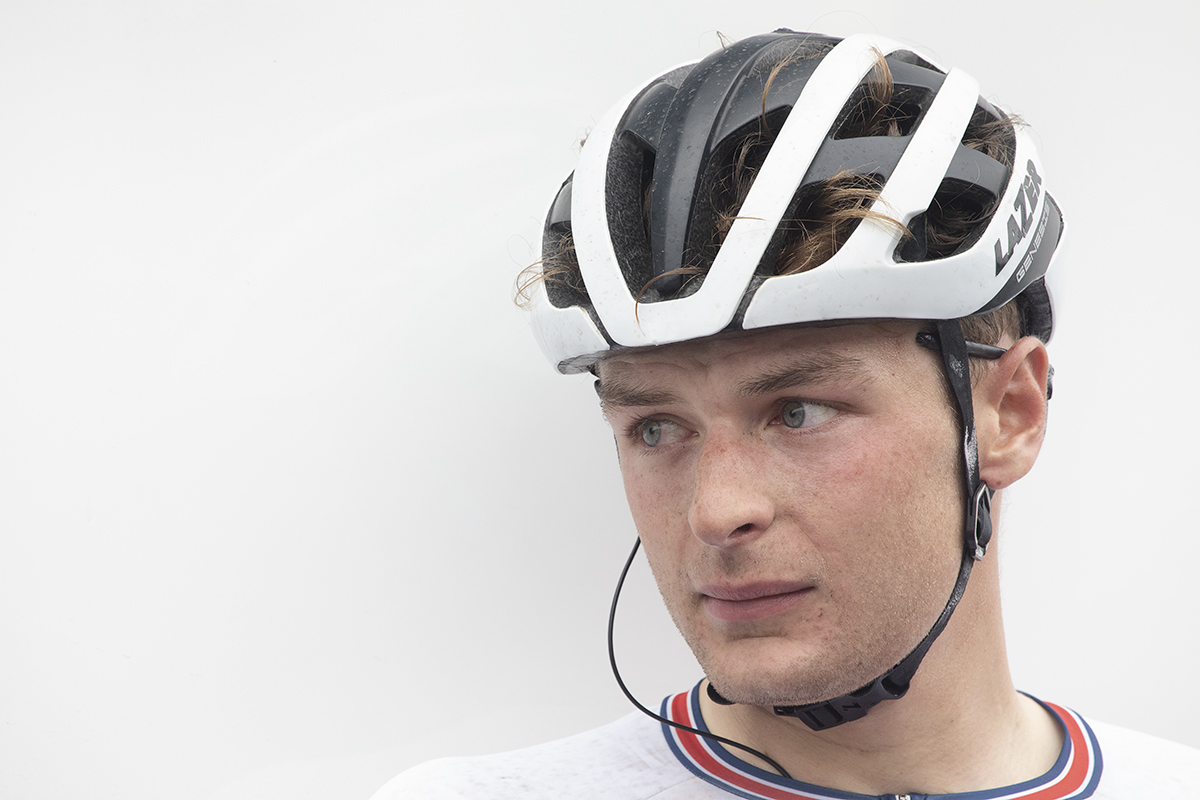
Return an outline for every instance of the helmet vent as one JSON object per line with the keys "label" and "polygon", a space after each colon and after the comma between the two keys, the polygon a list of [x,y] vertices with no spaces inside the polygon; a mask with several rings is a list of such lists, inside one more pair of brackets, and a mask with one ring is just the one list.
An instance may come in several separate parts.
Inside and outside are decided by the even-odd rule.
{"label": "helmet vent", "polygon": [[981,99],[962,138],[960,146],[927,210],[907,223],[912,236],[902,241],[895,254],[896,261],[911,262],[941,259],[966,251],[976,244],[985,231],[1009,181],[1015,148],[1015,137],[1012,122]]}
{"label": "helmet vent", "polygon": [[623,275],[630,294],[635,297],[642,295],[642,301],[653,301],[654,288],[644,291],[652,276],[652,267],[647,215],[655,155],[636,134],[625,133],[615,139],[610,150],[607,169],[605,210],[614,251],[620,263],[624,264]]}

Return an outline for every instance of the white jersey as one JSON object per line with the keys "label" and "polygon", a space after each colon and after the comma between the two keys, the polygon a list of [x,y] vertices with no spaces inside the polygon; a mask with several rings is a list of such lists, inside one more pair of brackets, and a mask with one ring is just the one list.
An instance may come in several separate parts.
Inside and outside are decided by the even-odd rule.
{"label": "white jersey", "polygon": [[[508,753],[480,757],[439,759],[414,768],[393,779],[372,800],[729,800],[734,797],[767,800],[1063,800],[1087,797],[1097,800],[1200,800],[1200,751],[1110,725],[1090,725],[1073,712],[1053,704],[1043,703],[1059,720],[1066,734],[1058,760],[1049,771],[1034,780],[993,790],[941,795],[885,795],[881,798],[820,787],[782,777],[748,763],[715,741],[662,724],[637,712],[608,725],[572,737]],[[697,688],[665,699],[662,713],[671,719],[706,731]]]}

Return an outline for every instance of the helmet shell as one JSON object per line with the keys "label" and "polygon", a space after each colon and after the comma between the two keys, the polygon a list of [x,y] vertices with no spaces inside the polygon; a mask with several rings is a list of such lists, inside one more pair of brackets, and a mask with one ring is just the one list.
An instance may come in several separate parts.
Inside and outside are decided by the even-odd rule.
{"label": "helmet shell", "polygon": [[[1049,270],[1063,235],[1062,213],[1046,189],[1043,170],[1029,134],[1015,126],[1011,168],[962,143],[969,124],[981,114],[1003,119],[979,94],[978,82],[959,69],[944,70],[911,48],[877,36],[857,35],[842,39],[781,31],[743,40],[699,62],[669,70],[630,92],[601,119],[584,145],[577,168],[555,197],[543,233],[543,259],[553,259],[569,233],[584,292],[544,279],[530,289],[533,328],[546,357],[563,373],[584,371],[612,349],[663,345],[722,333],[801,323],[892,318],[937,320],[987,313],[1021,295],[1026,332],[1048,341],[1054,327]],[[991,198],[992,215],[966,243],[948,257],[928,258],[905,238],[903,227],[864,218],[832,257],[809,271],[781,276],[770,273],[786,218],[804,189],[844,171],[871,175],[883,185],[872,210],[916,231],[935,196],[949,188]],[[710,245],[713,211],[709,204],[713,168],[750,126],[783,120],[729,231],[717,247]],[[898,97],[912,113],[900,136],[839,136],[851,100],[882,57],[887,61]],[[699,253],[710,260],[702,274],[684,278]]]}

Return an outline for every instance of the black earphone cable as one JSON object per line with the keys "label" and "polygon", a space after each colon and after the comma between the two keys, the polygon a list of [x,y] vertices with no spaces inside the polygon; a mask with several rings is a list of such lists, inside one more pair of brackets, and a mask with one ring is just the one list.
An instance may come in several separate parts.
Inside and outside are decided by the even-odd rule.
{"label": "black earphone cable", "polygon": [[775,761],[760,751],[727,738],[673,721],[652,711],[637,700],[625,684],[619,672],[615,656],[614,639],[614,632],[616,613],[620,593],[630,568],[640,546],[640,539],[638,537],[622,570],[614,593],[609,616],[607,640],[611,667],[618,686],[634,706],[643,713],[662,723],[681,730],[688,731],[754,755],[768,764],[783,777],[792,780],[790,774]]}

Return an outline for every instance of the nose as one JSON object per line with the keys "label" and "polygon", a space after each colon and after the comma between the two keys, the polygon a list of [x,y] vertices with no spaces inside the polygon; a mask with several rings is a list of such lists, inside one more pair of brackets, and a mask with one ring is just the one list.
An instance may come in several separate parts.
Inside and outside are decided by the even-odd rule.
{"label": "nose", "polygon": [[695,468],[693,494],[688,519],[693,534],[704,543],[717,547],[728,547],[746,541],[767,530],[774,520],[775,506],[768,492],[762,454],[756,447],[752,437],[737,434],[723,435],[718,433],[707,436],[701,448]]}

